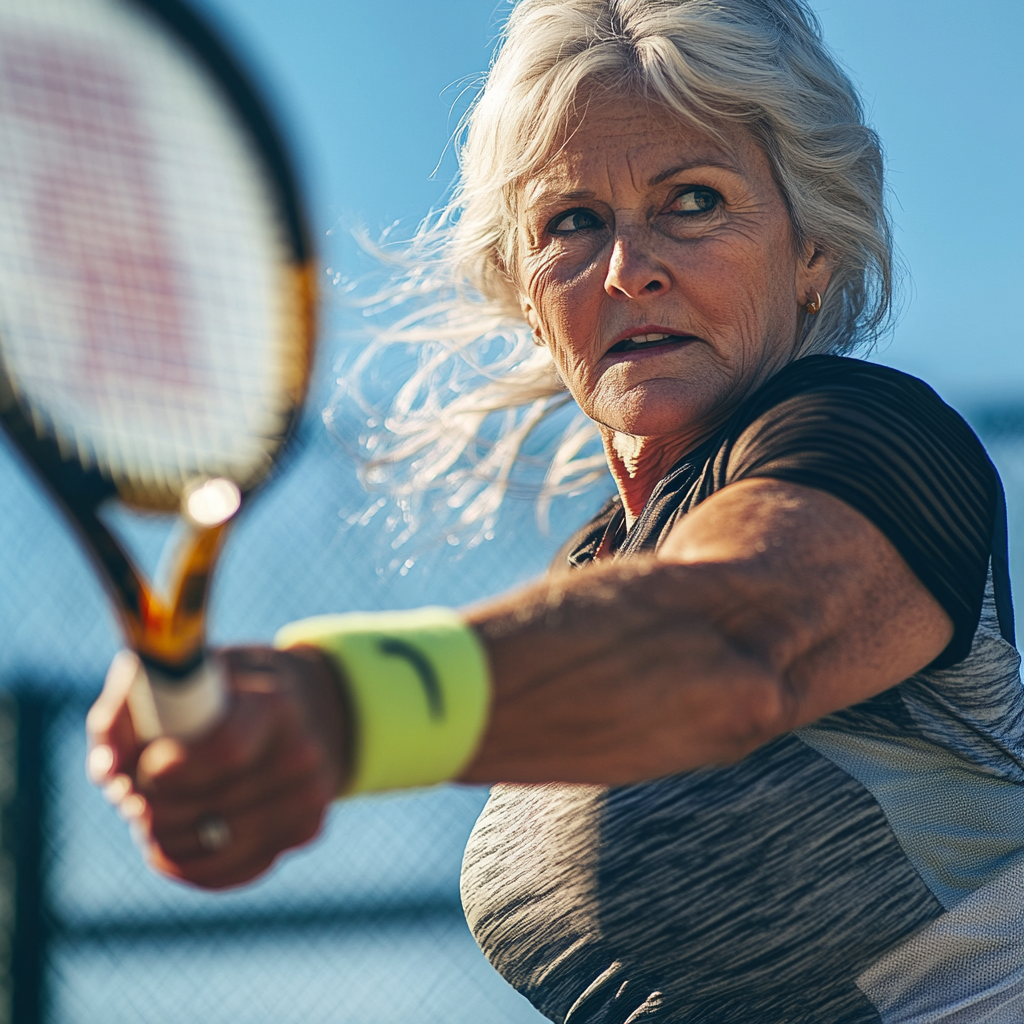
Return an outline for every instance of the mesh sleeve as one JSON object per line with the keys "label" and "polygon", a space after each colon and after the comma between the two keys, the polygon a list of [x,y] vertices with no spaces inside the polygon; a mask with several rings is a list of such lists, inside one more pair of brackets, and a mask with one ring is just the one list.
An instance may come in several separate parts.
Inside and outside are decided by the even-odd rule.
{"label": "mesh sleeve", "polygon": [[965,421],[921,381],[892,370],[850,360],[836,361],[834,365],[808,367],[815,379],[800,381],[801,374],[788,374],[784,390],[799,392],[781,396],[770,386],[764,391],[753,418],[736,438],[728,457],[725,482],[754,477],[772,477],[832,493],[864,515],[882,531],[952,619],[954,638],[931,667],[946,667],[967,657],[979,621],[989,562],[999,486],[997,474],[982,445]]}

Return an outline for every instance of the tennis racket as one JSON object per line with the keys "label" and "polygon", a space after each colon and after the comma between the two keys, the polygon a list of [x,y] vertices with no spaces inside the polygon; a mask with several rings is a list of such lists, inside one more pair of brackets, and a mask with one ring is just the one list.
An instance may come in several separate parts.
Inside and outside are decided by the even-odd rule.
{"label": "tennis racket", "polygon": [[[111,671],[133,673],[130,705],[136,729],[146,739],[162,734],[191,737],[209,728],[223,712],[226,691],[214,661],[205,654],[205,609],[212,571],[228,525],[281,455],[305,396],[313,354],[315,303],[312,263],[301,206],[284,148],[246,74],[205,22],[179,0],[3,0],[0,10],[0,422],[70,517],[113,597],[130,651],[118,656]],[[101,516],[110,501],[144,512],[178,513],[179,526],[168,579],[161,589],[148,582]]]}

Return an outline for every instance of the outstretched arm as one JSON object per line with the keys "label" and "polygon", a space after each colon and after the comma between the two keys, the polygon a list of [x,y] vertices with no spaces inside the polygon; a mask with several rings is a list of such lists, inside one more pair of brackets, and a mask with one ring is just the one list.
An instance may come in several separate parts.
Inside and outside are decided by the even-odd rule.
{"label": "outstretched arm", "polygon": [[[489,723],[462,781],[628,783],[740,758],[773,737],[887,689],[934,660],[953,636],[951,620],[880,531],[857,511],[824,492],[768,479],[751,479],[723,488],[678,523],[656,556],[595,564],[583,570],[557,574],[465,613],[484,645],[491,671],[493,698]],[[123,694],[109,687],[89,716],[92,773],[131,820],[151,862],[160,870],[202,886],[238,885],[264,871],[280,852],[311,837],[349,769],[349,715],[330,661],[313,649],[282,653],[258,648],[226,653],[234,691],[229,718],[194,746],[163,738],[142,749],[135,740]],[[224,816],[233,839],[222,851],[203,850],[195,824],[211,812]]]}
{"label": "outstretched arm", "polygon": [[735,761],[771,738],[885,690],[931,662],[953,636],[949,617],[876,527],[839,499],[820,491],[764,478],[735,483],[711,497],[679,522],[655,557],[598,563],[585,571],[553,575],[521,591],[472,609],[467,618],[486,640],[494,681],[494,700],[489,728],[464,781],[627,783],[709,764]]}

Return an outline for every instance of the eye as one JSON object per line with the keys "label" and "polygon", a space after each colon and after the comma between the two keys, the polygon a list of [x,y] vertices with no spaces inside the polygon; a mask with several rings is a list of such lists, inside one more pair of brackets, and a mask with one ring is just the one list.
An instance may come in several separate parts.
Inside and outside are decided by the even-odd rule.
{"label": "eye", "polygon": [[676,196],[670,205],[668,212],[686,215],[701,214],[713,211],[721,203],[722,198],[718,192],[708,187],[696,186],[690,186]]}
{"label": "eye", "polygon": [[555,235],[566,235],[581,231],[597,229],[604,227],[604,222],[591,210],[581,208],[558,214],[548,225],[548,233]]}

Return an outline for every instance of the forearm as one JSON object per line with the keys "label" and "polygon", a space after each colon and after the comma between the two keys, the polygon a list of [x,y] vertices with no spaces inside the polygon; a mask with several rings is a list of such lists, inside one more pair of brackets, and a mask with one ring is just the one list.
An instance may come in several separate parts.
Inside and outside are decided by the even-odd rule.
{"label": "forearm", "polygon": [[476,757],[463,775],[467,781],[561,781],[623,783],[738,759],[773,737],[883,691],[923,667],[942,651],[953,632],[949,618],[874,525],[834,497],[802,487],[754,479],[726,488],[684,519],[655,556],[594,564],[583,570],[554,576],[522,591],[472,610],[467,618],[486,643],[493,680],[493,706],[489,725]]}
{"label": "forearm", "polygon": [[725,489],[683,520],[655,555],[606,561],[554,576],[461,614],[435,609],[393,615],[324,617],[287,627],[279,641],[320,645],[337,658],[340,676],[352,700],[355,793],[456,777],[468,782],[632,783],[706,765],[733,762],[776,736],[876,694],[920,669],[944,649],[951,633],[951,621],[876,527],[833,496],[792,485],[754,479]]}
{"label": "forearm", "polygon": [[714,570],[667,564],[651,558],[590,568],[545,579],[528,588],[471,610],[466,617],[485,643],[492,671],[493,701],[489,723],[476,756],[461,777],[463,781],[569,782],[619,784],[652,778],[707,764],[732,762],[788,727],[790,702],[784,678],[757,650],[741,650],[741,640],[724,629],[745,599]]}

